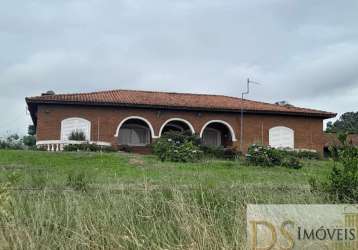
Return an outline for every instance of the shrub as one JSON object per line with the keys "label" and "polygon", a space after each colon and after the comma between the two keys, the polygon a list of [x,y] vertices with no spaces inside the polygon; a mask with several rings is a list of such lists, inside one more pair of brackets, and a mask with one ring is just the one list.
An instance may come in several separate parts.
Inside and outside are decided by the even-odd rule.
{"label": "shrub", "polygon": [[358,148],[351,145],[345,145],[338,153],[338,161],[342,164],[342,168],[336,165],[335,164],[330,175],[329,181],[327,185],[328,191],[341,202],[356,202],[358,199]]}
{"label": "shrub", "polygon": [[109,146],[101,146],[96,144],[84,143],[82,144],[71,144],[67,145],[64,147],[64,151],[81,151],[98,152],[100,151],[105,152],[112,152],[116,151],[113,147]]}
{"label": "shrub", "polygon": [[200,145],[200,150],[202,150],[204,155],[207,157],[218,158],[220,158],[224,153],[224,148],[221,146],[216,146],[204,145]]}
{"label": "shrub", "polygon": [[34,147],[36,144],[36,137],[32,135],[27,135],[29,136],[24,136],[23,139],[23,144],[26,146],[30,147]]}
{"label": "shrub", "polygon": [[199,146],[201,143],[201,138],[198,136],[194,134],[193,134],[189,131],[177,132],[179,131],[170,131],[165,133],[163,133],[165,134],[161,137],[173,139],[171,140],[178,142],[183,143],[187,141],[191,141],[193,144],[194,145]]}
{"label": "shrub", "polygon": [[17,134],[12,134],[14,135],[9,135],[5,140],[3,139],[1,140],[0,138],[0,149],[8,149],[19,150],[24,149],[23,141],[20,138]]}
{"label": "shrub", "polygon": [[68,139],[70,140],[77,141],[85,141],[86,139],[86,137],[83,131],[77,130],[73,131],[72,130],[71,134],[70,134]]}
{"label": "shrub", "polygon": [[355,203],[358,199],[358,148],[347,142],[346,136],[340,136],[340,140],[342,144],[342,146],[334,148],[334,152],[331,153],[335,156],[334,163],[328,182],[323,183],[319,183],[316,181],[310,181],[311,190],[316,191],[326,192],[330,195],[332,199],[340,202],[344,202]]}
{"label": "shrub", "polygon": [[282,165],[284,158],[289,156],[291,152],[291,151],[286,150],[282,149],[277,149],[270,147],[268,147],[268,152],[272,165],[277,166]]}
{"label": "shrub", "polygon": [[170,132],[165,134],[160,138],[153,144],[153,152],[158,156],[161,161],[186,162],[192,162],[197,160],[201,158],[203,154],[199,147],[200,140],[197,139],[197,136],[189,135],[185,132]]}
{"label": "shrub", "polygon": [[301,159],[314,160],[318,160],[322,158],[320,154],[321,153],[315,152],[317,151],[303,150],[299,150],[301,151],[294,152],[297,156],[297,157]]}
{"label": "shrub", "polygon": [[281,165],[285,167],[294,169],[298,169],[302,168],[302,165],[298,158],[291,155],[289,156],[287,156],[282,159],[282,161]]}
{"label": "shrub", "polygon": [[233,160],[238,158],[242,155],[240,151],[239,151],[234,148],[225,148],[221,146],[216,146],[200,145],[200,149],[202,150],[205,157],[213,158],[226,159]]}
{"label": "shrub", "polygon": [[302,167],[301,162],[300,162],[296,152],[287,150],[280,149],[276,149],[269,146],[266,146],[253,144],[249,147],[248,152],[246,156],[246,160],[249,164],[254,165],[270,167],[275,166],[282,166],[291,168],[298,169]]}
{"label": "shrub", "polygon": [[249,164],[254,165],[265,166],[270,167],[275,165],[279,158],[278,159],[278,154],[275,155],[274,150],[273,148],[266,146],[259,145],[253,144],[248,148],[248,152],[246,156],[246,160]]}
{"label": "shrub", "polygon": [[235,148],[225,148],[223,154],[223,158],[226,159],[232,160],[237,159],[242,155],[241,151],[239,151]]}

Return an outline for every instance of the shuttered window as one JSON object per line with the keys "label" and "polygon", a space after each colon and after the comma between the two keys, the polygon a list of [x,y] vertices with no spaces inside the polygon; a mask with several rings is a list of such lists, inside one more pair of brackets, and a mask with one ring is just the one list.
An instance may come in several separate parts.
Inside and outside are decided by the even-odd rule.
{"label": "shuttered window", "polygon": [[274,127],[269,130],[269,145],[276,148],[294,148],[294,131],[291,129],[287,127],[281,126],[277,126],[279,127]]}

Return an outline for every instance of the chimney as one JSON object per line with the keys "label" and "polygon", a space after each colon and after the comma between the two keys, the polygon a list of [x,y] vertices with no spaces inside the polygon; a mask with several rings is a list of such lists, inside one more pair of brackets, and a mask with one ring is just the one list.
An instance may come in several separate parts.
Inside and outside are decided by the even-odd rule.
{"label": "chimney", "polygon": [[288,107],[293,107],[293,105],[292,105],[287,101],[284,100],[282,101],[275,102],[276,105]]}
{"label": "chimney", "polygon": [[41,96],[50,96],[55,95],[55,92],[51,90],[50,90],[46,92],[41,94]]}

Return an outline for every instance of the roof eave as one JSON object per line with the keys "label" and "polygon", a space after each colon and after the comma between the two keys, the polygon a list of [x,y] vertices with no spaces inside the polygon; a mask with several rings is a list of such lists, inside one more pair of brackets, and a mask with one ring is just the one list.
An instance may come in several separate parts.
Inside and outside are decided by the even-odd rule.
{"label": "roof eave", "polygon": [[37,119],[36,115],[37,111],[37,107],[36,105],[37,103],[31,101],[31,99],[26,97],[25,100],[27,104],[29,113],[30,113],[31,118],[36,128],[37,124]]}
{"label": "roof eave", "polygon": [[[55,104],[68,105],[96,106],[132,107],[137,108],[151,108],[168,109],[181,110],[204,111],[227,112],[231,112],[236,113],[242,111],[239,109],[232,109],[212,108],[196,107],[174,106],[158,105],[136,104],[117,103],[103,102],[87,102],[69,101],[47,100],[38,100],[30,98],[26,98],[27,105],[34,104],[50,104],[57,105]],[[246,113],[265,114],[271,114],[290,115],[301,116],[318,117],[326,119],[333,118],[338,114],[326,112],[324,113],[316,113],[288,111],[281,111],[259,110],[247,109],[243,111]]]}

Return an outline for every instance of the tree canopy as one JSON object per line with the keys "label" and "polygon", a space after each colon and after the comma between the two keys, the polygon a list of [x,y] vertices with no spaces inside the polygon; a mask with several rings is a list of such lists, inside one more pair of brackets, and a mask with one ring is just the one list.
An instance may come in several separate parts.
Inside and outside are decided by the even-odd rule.
{"label": "tree canopy", "polygon": [[28,135],[34,136],[36,133],[36,129],[34,125],[29,125],[28,128]]}
{"label": "tree canopy", "polygon": [[334,122],[328,122],[326,132],[331,133],[358,133],[358,112],[347,112],[342,115],[338,120],[333,123]]}

